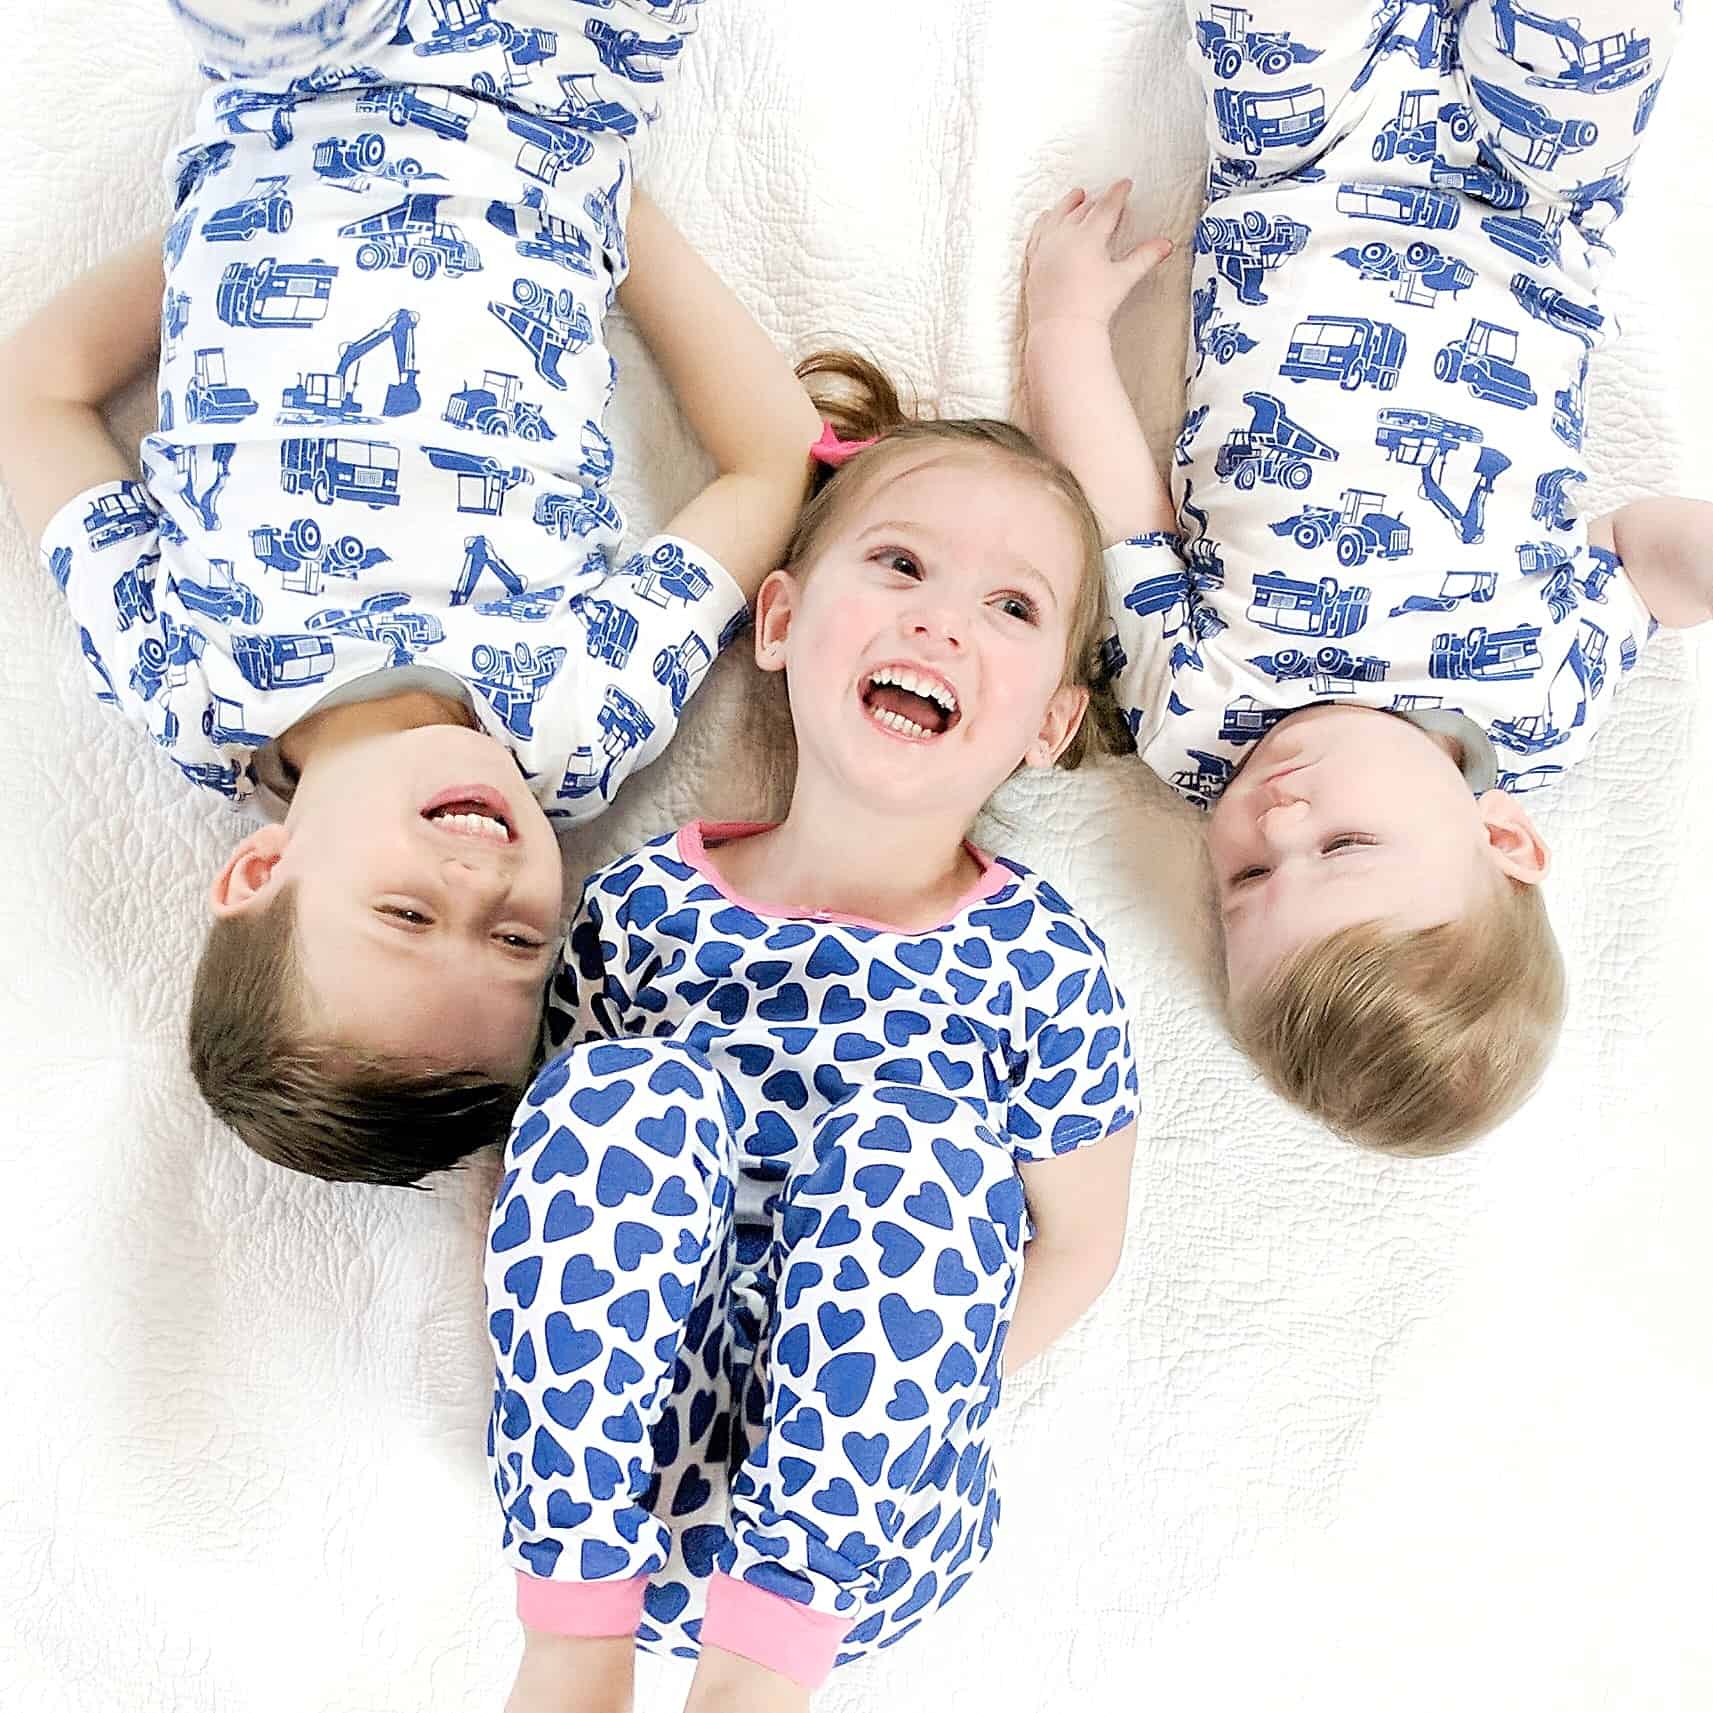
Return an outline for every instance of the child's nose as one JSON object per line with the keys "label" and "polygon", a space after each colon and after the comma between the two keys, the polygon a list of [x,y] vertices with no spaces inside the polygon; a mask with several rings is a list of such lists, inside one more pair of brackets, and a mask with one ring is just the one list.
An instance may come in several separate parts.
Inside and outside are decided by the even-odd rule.
{"label": "child's nose", "polygon": [[443,862],[442,874],[446,884],[463,895],[479,898],[492,897],[504,892],[510,882],[502,867],[491,863],[481,863],[461,856],[447,856]]}
{"label": "child's nose", "polygon": [[922,602],[913,609],[907,620],[906,632],[917,639],[942,641],[954,648],[960,647],[964,628],[961,618],[948,608],[938,603]]}
{"label": "child's nose", "polygon": [[1302,799],[1287,797],[1263,810],[1257,819],[1265,837],[1274,841],[1289,838],[1304,826],[1310,814],[1309,804]]}

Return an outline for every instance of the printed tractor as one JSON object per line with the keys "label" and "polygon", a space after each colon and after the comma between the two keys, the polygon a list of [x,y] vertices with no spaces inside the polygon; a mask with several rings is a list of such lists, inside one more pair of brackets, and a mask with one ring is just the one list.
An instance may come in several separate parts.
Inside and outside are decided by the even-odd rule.
{"label": "printed tractor", "polygon": [[1211,58],[1216,76],[1227,81],[1237,76],[1246,59],[1265,76],[1279,76],[1296,64],[1308,63],[1320,57],[1322,50],[1292,42],[1289,31],[1254,31],[1247,8],[1219,3],[1210,7],[1210,15],[1195,22],[1196,45],[1204,57]]}
{"label": "printed tractor", "polygon": [[485,434],[502,436],[513,434],[526,441],[537,442],[556,438],[539,404],[519,397],[520,381],[516,374],[486,369],[480,386],[467,386],[450,396],[443,418],[455,426],[469,428]]}
{"label": "printed tractor", "polygon": [[1307,506],[1292,518],[1270,525],[1274,534],[1288,536],[1307,551],[1332,541],[1339,564],[1347,569],[1360,566],[1373,556],[1394,560],[1408,555],[1412,536],[1404,521],[1385,512],[1386,495],[1352,488],[1342,491],[1342,511],[1324,506]]}

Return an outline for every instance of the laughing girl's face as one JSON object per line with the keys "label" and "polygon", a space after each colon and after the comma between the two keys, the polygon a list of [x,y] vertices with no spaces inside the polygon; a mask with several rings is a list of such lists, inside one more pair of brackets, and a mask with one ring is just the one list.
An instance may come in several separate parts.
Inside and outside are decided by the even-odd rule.
{"label": "laughing girl's face", "polygon": [[1012,460],[973,449],[926,446],[893,458],[832,524],[802,575],[779,571],[764,586],[757,603],[757,657],[764,668],[788,670],[800,774],[813,769],[848,802],[904,813],[961,814],[966,824],[1018,765],[1050,766],[1073,735],[1087,700],[1083,687],[1065,684],[1067,644],[1082,573],[1079,538],[1060,498]]}

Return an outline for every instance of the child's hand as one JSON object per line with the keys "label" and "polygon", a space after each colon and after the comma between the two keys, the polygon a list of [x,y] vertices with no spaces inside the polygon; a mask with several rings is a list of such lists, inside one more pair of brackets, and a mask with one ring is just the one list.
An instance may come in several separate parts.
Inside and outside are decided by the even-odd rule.
{"label": "child's hand", "polygon": [[1104,328],[1139,282],[1172,251],[1171,241],[1162,237],[1131,243],[1126,204],[1132,181],[1123,178],[1092,199],[1077,187],[1036,220],[1025,254],[1024,305],[1027,330],[1055,320],[1095,321]]}

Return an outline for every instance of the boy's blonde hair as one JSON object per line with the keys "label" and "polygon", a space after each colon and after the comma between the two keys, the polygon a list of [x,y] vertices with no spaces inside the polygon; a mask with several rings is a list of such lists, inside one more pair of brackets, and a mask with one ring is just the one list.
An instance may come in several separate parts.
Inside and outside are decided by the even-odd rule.
{"label": "boy's blonde hair", "polygon": [[1556,1043],[1566,1005],[1563,964],[1539,886],[1503,879],[1489,902],[1456,921],[1398,933],[1377,922],[1355,924],[1296,952],[1230,1009],[1233,1034],[1277,1092],[1352,1140],[1387,1153],[1420,1157],[1452,1152],[1485,1133],[1518,1107],[1537,1085]]}
{"label": "boy's blonde hair", "polygon": [[267,908],[218,917],[212,925],[195,977],[187,1034],[191,1070],[206,1103],[253,1151],[274,1163],[331,1181],[413,1185],[430,1173],[452,1167],[479,1148],[505,1140],[526,1080],[505,1081],[474,1069],[421,1069],[306,1036],[299,1022],[295,895],[289,886]]}

